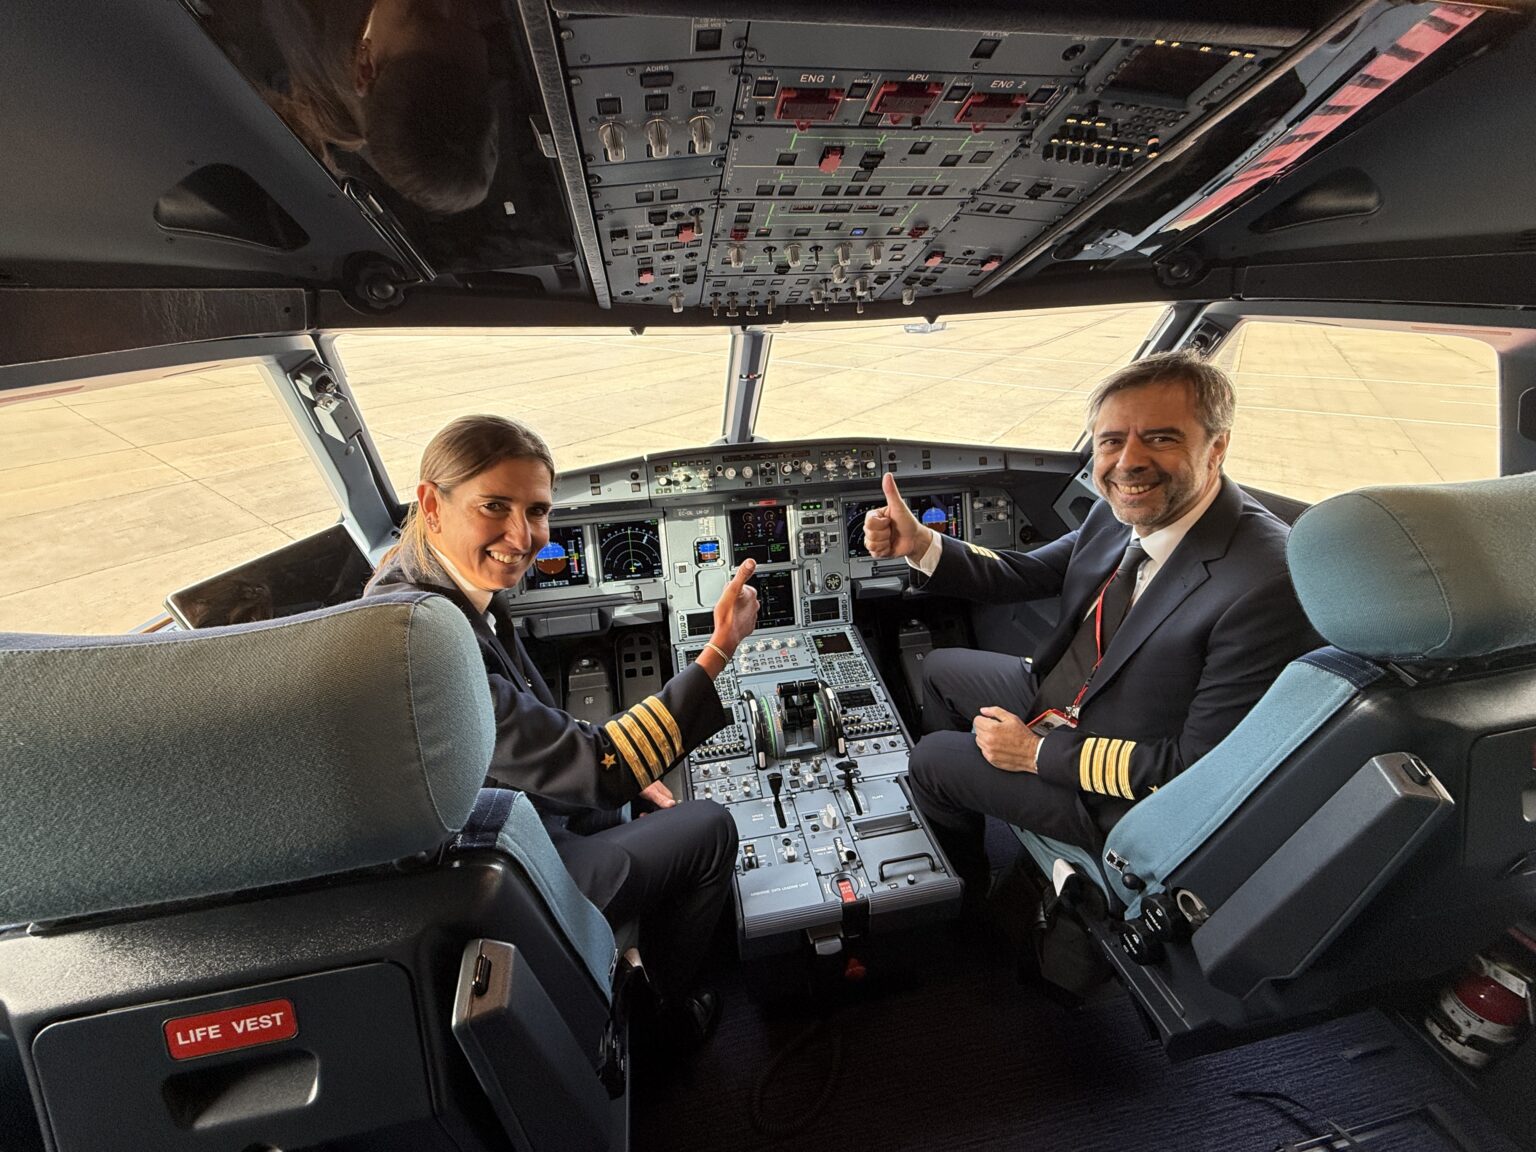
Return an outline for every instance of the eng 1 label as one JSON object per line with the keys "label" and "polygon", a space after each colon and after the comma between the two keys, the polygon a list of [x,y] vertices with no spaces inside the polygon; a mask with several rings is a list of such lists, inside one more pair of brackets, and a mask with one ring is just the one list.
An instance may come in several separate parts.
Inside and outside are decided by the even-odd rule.
{"label": "eng 1 label", "polygon": [[297,1034],[297,1021],[291,1001],[280,999],[169,1020],[164,1023],[164,1033],[170,1056],[176,1060],[185,1060],[290,1039]]}

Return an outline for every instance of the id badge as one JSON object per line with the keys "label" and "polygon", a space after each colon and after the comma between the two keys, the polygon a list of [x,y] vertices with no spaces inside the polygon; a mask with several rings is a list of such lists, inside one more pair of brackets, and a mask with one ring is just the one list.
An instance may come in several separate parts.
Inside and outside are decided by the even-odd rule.
{"label": "id badge", "polygon": [[1043,736],[1051,731],[1062,727],[1073,728],[1077,727],[1077,721],[1060,709],[1051,707],[1029,722],[1028,726],[1031,731],[1038,735]]}

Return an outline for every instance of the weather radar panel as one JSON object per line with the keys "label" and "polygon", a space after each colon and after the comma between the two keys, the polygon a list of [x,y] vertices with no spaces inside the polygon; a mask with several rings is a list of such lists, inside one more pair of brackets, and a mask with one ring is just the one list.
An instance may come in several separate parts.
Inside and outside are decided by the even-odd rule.
{"label": "weather radar panel", "polygon": [[590,581],[589,567],[585,547],[585,532],[581,525],[551,527],[549,541],[536,555],[527,575],[529,589],[546,589],[588,585]]}
{"label": "weather radar panel", "polygon": [[664,574],[664,562],[657,518],[597,524],[601,574],[604,582],[620,582],[661,578]]}

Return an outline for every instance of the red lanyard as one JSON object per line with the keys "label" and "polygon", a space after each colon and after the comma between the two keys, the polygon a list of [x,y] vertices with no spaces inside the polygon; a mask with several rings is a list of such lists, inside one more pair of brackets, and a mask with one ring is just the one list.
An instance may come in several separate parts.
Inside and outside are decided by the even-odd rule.
{"label": "red lanyard", "polygon": [[1103,658],[1102,625],[1102,609],[1104,595],[1119,574],[1115,572],[1101,589],[1094,606],[1094,632],[1096,651],[1096,659],[1075,698],[1065,711],[1067,715],[1075,720],[1079,713],[1079,707]]}

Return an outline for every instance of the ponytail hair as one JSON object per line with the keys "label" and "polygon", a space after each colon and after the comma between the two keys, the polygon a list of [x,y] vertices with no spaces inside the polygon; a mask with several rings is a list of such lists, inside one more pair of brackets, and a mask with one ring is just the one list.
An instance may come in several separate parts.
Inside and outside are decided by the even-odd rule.
{"label": "ponytail hair", "polygon": [[[548,468],[552,484],[557,473],[552,453],[543,439],[531,429],[519,422],[495,415],[480,414],[458,417],[435,434],[424,450],[420,468],[420,481],[433,483],[444,495],[451,494],[456,487],[509,459],[537,459]],[[397,559],[403,559],[417,572],[430,568],[432,563],[426,525],[417,505],[412,503],[402,528],[399,542],[387,551],[379,563],[380,572]]]}

